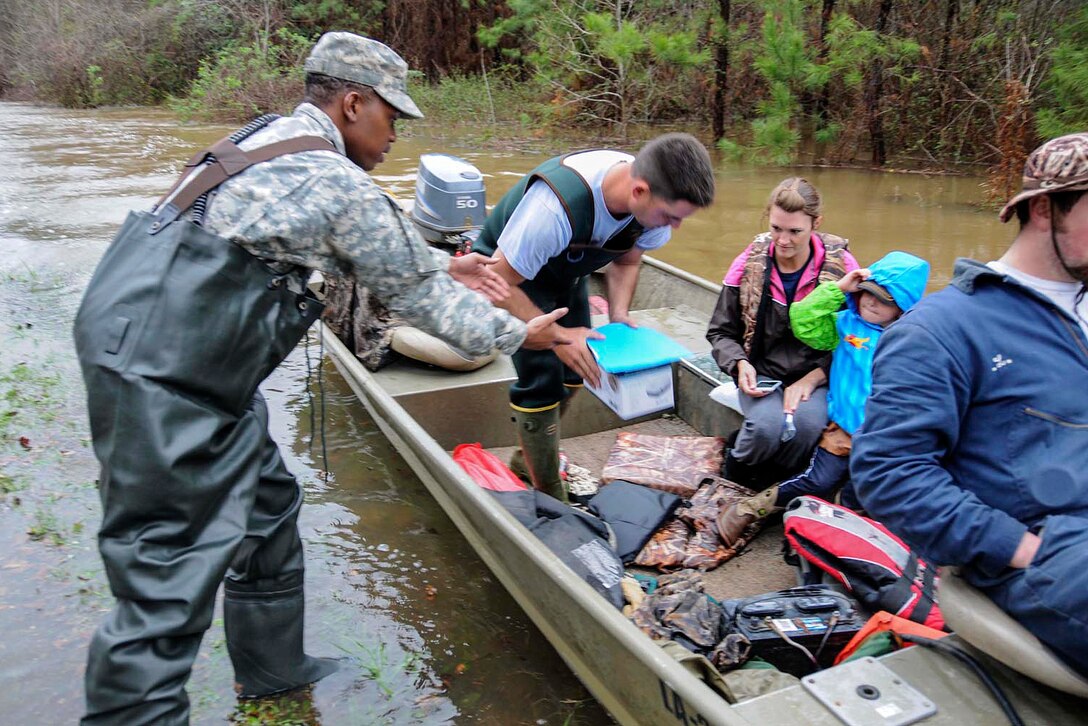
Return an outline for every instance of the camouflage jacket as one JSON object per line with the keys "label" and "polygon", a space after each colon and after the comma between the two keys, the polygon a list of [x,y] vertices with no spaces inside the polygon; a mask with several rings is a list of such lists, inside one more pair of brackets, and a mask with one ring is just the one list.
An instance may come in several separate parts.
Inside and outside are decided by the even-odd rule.
{"label": "camouflage jacket", "polygon": [[221,184],[210,202],[205,220],[206,229],[231,240],[262,259],[355,278],[404,321],[438,337],[470,355],[483,355],[496,347],[509,354],[518,349],[526,336],[525,324],[452,279],[447,272],[449,256],[428,246],[393,199],[363,170],[346,157],[343,137],[328,115],[312,104],[303,103],[289,116],[277,120],[239,144],[246,150],[300,135],[320,135],[334,144],[339,153],[314,151],[291,154],[256,165]]}

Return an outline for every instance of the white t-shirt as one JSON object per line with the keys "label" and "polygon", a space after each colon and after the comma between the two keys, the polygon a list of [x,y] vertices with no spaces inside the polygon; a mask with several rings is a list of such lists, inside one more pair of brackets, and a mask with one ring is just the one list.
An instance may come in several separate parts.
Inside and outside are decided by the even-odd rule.
{"label": "white t-shirt", "polygon": [[[562,253],[570,243],[573,233],[570,223],[559,199],[546,183],[531,184],[502,231],[497,243],[511,266],[518,274],[527,279],[533,279],[548,260]],[[601,247],[632,218],[630,214],[617,219],[606,208],[602,187],[604,176],[616,163],[631,162],[634,157],[629,154],[607,150],[596,150],[569,155],[563,163],[584,178],[593,193],[595,211],[591,242]],[[663,246],[670,239],[671,227],[665,226],[646,230],[635,243],[636,248],[649,251]]]}
{"label": "white t-shirt", "polygon": [[1082,296],[1077,304],[1077,297],[1082,287],[1081,283],[1048,280],[1030,275],[999,260],[990,262],[987,266],[1001,273],[1012,277],[1024,285],[1042,294],[1050,299],[1059,307],[1072,315],[1078,320],[1083,331],[1088,337],[1088,294]]}

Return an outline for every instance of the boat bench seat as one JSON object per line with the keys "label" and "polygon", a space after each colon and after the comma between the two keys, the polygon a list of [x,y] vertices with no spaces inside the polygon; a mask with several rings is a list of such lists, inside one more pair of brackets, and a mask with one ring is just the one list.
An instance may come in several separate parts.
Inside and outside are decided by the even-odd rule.
{"label": "boat bench seat", "polygon": [[[375,379],[448,451],[460,442],[480,442],[486,447],[508,446],[515,443],[507,392],[517,375],[508,355],[500,355],[491,363],[475,370],[458,372],[440,369],[409,360],[395,362],[374,374]],[[635,310],[630,314],[638,324],[661,331],[697,354],[711,348],[705,338],[705,315],[681,303],[675,307]],[[625,423],[591,395],[582,395],[575,399],[569,416],[564,421],[564,436],[577,436],[621,426]],[[462,421],[476,421],[479,428],[472,431],[464,430]],[[605,316],[593,316],[594,326],[608,322]]]}
{"label": "boat bench seat", "polygon": [[1041,683],[1082,698],[1088,698],[1088,681],[1055,656],[1053,652],[1018,622],[1002,610],[986,595],[966,582],[960,574],[958,568],[945,567],[940,569],[939,604],[946,623],[959,637],[974,647],[1013,669]]}

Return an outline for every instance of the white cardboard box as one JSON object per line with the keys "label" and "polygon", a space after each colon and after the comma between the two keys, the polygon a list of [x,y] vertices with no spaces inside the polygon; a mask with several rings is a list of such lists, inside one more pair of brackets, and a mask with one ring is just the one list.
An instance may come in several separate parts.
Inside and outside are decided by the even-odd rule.
{"label": "white cardboard box", "polygon": [[601,384],[598,388],[586,381],[585,386],[620,417],[626,420],[672,408],[674,401],[672,367],[670,363],[661,366],[625,373],[614,374],[599,368]]}

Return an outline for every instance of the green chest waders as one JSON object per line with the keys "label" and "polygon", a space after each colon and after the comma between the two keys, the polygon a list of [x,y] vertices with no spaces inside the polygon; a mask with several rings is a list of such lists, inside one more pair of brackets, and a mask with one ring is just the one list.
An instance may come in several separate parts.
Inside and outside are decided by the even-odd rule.
{"label": "green chest waders", "polygon": [[282,361],[321,312],[322,305],[305,291],[305,274],[276,275],[243,249],[189,221],[176,220],[201,193],[251,165],[284,153],[334,149],[324,138],[302,137],[245,153],[222,141],[211,149],[218,161],[202,168],[172,203],[157,214],[131,213],[96,269],[77,316],[73,333],[87,389],[94,450],[101,465],[100,492],[104,512],[98,543],[116,605],[92,638],[86,674],[87,724],[187,724],[190,706],[184,688],[204,631],[210,626],[217,587],[225,579],[225,619],[228,649],[242,695],[261,695],[310,683],[334,671],[336,665],[303,654],[303,556],[296,524],[302,490],[287,470],[267,430],[267,409],[257,386]]}
{"label": "green chest waders", "polygon": [[[547,160],[520,180],[493,209],[473,247],[474,251],[493,256],[505,226],[533,183],[546,183],[560,201],[571,228],[571,241],[563,252],[548,260],[533,279],[522,282],[519,287],[541,311],[550,312],[560,307],[569,307],[568,313],[557,322],[563,327],[590,327],[587,276],[632,249],[644,229],[634,218],[602,245],[593,244],[592,237],[596,211],[593,191],[582,176],[564,163],[564,156]],[[518,377],[509,392],[520,447],[511,460],[511,468],[521,475],[524,471],[534,487],[566,502],[567,494],[559,472],[560,417],[565,404],[582,383],[581,378],[563,365],[554,352],[520,349],[511,357]]]}

